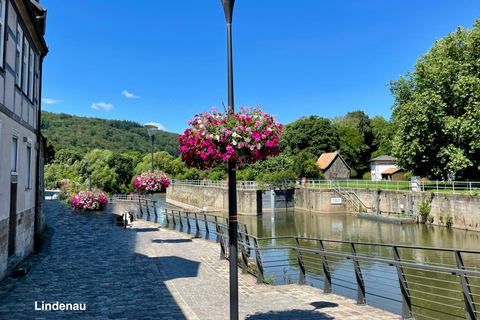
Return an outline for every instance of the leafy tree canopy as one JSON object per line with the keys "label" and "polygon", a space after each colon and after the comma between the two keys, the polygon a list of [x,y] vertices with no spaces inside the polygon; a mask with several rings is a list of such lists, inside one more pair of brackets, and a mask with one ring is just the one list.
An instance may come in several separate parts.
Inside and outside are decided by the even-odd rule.
{"label": "leafy tree canopy", "polygon": [[415,70],[390,83],[390,89],[395,99],[392,116],[398,124],[398,130],[393,143],[393,149],[399,165],[415,174],[432,178],[447,178],[448,173],[456,174],[457,178],[478,178],[480,163],[480,89],[480,20],[477,19],[471,30],[459,26],[455,32],[450,33],[442,39],[435,41],[429,51],[419,58],[415,65]]}
{"label": "leafy tree canopy", "polygon": [[339,146],[339,138],[337,130],[332,125],[331,120],[313,115],[308,117],[302,117],[295,121],[284,126],[280,143],[281,151],[284,151],[288,155],[295,155],[303,151],[305,151],[315,155],[317,158],[325,152],[329,152],[337,150]]}

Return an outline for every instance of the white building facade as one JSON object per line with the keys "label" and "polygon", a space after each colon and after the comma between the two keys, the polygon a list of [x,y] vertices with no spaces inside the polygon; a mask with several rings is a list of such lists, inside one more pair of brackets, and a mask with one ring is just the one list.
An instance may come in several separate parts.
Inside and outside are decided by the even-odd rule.
{"label": "white building facade", "polygon": [[384,172],[389,169],[393,168],[397,168],[396,163],[397,163],[397,159],[393,157],[389,156],[383,155],[370,160],[371,173],[371,177],[372,181],[377,181],[382,180],[382,172]]}
{"label": "white building facade", "polygon": [[44,39],[46,12],[35,0],[0,0],[0,280],[8,275],[10,266],[28,257],[33,251],[35,234],[37,230],[38,202],[38,182],[40,150],[40,114],[42,63],[48,49]]}

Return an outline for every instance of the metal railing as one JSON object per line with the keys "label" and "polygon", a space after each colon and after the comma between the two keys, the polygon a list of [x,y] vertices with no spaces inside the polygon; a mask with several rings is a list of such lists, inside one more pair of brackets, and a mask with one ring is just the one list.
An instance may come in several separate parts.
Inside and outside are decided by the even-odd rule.
{"label": "metal railing", "polygon": [[[228,188],[228,182],[224,180],[219,181],[211,180],[179,180],[173,179],[170,184],[185,185],[202,186],[209,187],[213,187]],[[248,190],[258,190],[258,181],[237,181],[237,189]]]}
{"label": "metal railing", "polygon": [[[480,300],[480,251],[451,249],[343,241],[291,236],[287,237],[259,238],[248,233],[246,225],[239,222],[238,237],[239,255],[238,259],[243,273],[250,273],[256,276],[258,283],[283,284],[294,283],[312,285],[323,289],[325,293],[333,292],[356,300],[358,304],[369,304],[401,315],[402,319],[478,319],[477,307]],[[229,259],[228,232],[228,218],[209,214],[163,209],[163,223],[178,230],[217,241],[220,245],[220,258]]]}

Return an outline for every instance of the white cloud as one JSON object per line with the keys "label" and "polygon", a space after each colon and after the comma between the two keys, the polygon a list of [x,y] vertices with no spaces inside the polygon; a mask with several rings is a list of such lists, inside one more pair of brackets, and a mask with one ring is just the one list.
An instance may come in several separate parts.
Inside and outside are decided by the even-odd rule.
{"label": "white cloud", "polygon": [[45,98],[43,98],[42,101],[43,102],[47,104],[54,104],[62,102],[61,100],[57,100]]}
{"label": "white cloud", "polygon": [[158,126],[156,127],[160,130],[166,131],[166,127],[163,125],[159,123],[156,123],[151,122],[144,124],[147,125],[153,125]]}
{"label": "white cloud", "polygon": [[93,103],[91,106],[91,108],[98,110],[110,111],[115,107],[111,104],[109,104],[102,102],[98,102],[100,103]]}
{"label": "white cloud", "polygon": [[123,92],[122,90],[122,94],[128,98],[140,98],[140,97],[128,92],[129,91],[124,90]]}

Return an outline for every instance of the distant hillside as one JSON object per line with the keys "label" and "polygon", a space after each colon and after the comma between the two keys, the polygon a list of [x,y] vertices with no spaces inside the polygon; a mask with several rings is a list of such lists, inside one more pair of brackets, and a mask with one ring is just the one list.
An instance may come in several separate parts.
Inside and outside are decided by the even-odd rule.
{"label": "distant hillside", "polygon": [[[146,153],[151,151],[151,144],[149,135],[145,127],[137,122],[122,120],[111,120],[74,116],[63,113],[59,114],[43,111],[41,125],[42,133],[53,146],[56,151],[67,148],[69,149],[73,148],[82,153],[85,153],[96,148],[103,149],[113,150],[120,153],[124,153],[130,151],[138,151],[142,153]],[[161,131],[156,132],[154,152],[165,151],[174,156],[178,155],[177,149],[178,145],[178,134]]]}

